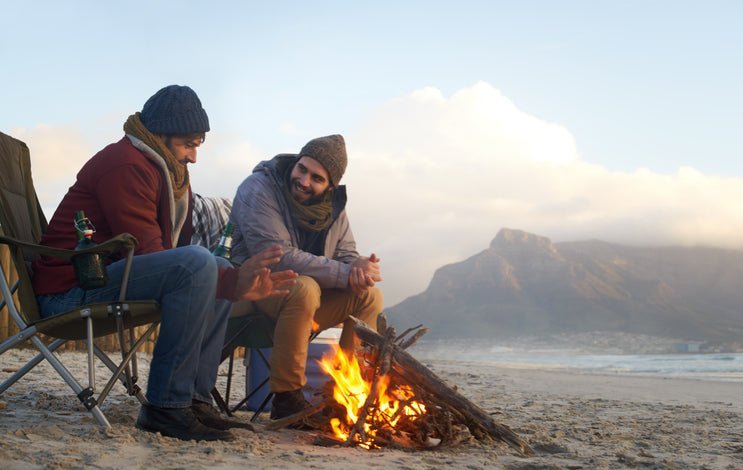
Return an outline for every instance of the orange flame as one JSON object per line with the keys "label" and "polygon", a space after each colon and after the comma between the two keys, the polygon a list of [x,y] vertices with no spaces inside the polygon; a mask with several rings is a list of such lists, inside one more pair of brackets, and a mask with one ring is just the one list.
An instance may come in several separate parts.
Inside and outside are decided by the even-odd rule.
{"label": "orange flame", "polygon": [[[337,418],[332,418],[330,423],[336,437],[342,440],[347,440],[352,427],[358,420],[371,389],[372,384],[364,379],[358,361],[355,356],[348,357],[340,348],[336,348],[334,355],[326,355],[319,362],[321,367],[335,382],[333,393],[334,399],[346,409],[346,415],[343,421]],[[413,401],[405,404],[402,410],[398,410],[401,403],[413,397],[412,389],[406,385],[396,386],[389,390],[389,376],[382,376],[378,381],[378,400],[374,416],[368,416],[364,423],[364,431],[367,437],[367,442],[357,442],[361,447],[368,448],[374,447],[374,438],[377,432],[376,427],[372,428],[372,423],[381,423],[394,429],[402,415],[411,416],[417,416],[425,413],[425,404]]]}

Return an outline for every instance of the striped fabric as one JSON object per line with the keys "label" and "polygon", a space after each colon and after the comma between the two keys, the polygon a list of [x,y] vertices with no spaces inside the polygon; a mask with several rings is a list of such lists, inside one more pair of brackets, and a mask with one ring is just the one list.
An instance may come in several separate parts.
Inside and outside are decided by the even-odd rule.
{"label": "striped fabric", "polygon": [[218,245],[224,227],[228,221],[232,207],[232,200],[220,197],[204,197],[193,192],[193,235],[191,241],[191,245],[197,245],[204,246],[211,251]]}

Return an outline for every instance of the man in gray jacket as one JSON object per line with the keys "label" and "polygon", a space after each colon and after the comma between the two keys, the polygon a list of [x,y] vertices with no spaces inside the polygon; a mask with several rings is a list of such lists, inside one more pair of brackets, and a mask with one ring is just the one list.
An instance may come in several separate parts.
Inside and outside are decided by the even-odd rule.
{"label": "man in gray jacket", "polygon": [[[271,418],[278,419],[295,413],[310,405],[300,391],[306,382],[305,372],[309,336],[313,330],[330,328],[353,315],[376,329],[376,319],[382,309],[383,297],[375,283],[381,281],[379,260],[373,253],[369,257],[359,256],[345,210],[346,200],[345,186],[338,186],[347,165],[346,147],[342,135],[331,135],[310,140],[298,154],[281,154],[268,161],[261,162],[239,187],[235,196],[230,221],[234,224],[233,259],[239,262],[272,245],[280,244],[285,252],[276,270],[292,269],[300,275],[287,297],[257,301],[245,308],[255,308],[276,320],[270,367],[270,388],[275,394],[272,404]],[[352,329],[346,324],[340,339],[340,347],[349,353],[355,350],[355,340]]]}

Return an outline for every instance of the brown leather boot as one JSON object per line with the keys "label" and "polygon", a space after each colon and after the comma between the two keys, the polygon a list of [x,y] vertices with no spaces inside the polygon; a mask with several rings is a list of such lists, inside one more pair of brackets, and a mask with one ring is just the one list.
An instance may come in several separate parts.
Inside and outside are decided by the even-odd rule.
{"label": "brown leather boot", "polygon": [[278,419],[295,414],[311,406],[311,405],[305,398],[301,389],[292,391],[275,393],[272,403],[271,416],[270,414],[271,419]]}

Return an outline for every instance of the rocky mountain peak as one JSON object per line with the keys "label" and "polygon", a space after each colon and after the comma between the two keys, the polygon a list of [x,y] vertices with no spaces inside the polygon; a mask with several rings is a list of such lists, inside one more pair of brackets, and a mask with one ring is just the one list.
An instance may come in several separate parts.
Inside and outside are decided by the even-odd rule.
{"label": "rocky mountain peak", "polygon": [[489,248],[460,262],[439,268],[426,291],[388,309],[402,328],[422,323],[431,328],[434,336],[455,338],[550,334],[562,332],[608,331],[716,341],[738,340],[743,334],[743,319],[740,308],[743,302],[743,251],[703,248],[622,246],[596,240],[553,243],[548,238],[518,230],[504,228],[499,231]]}
{"label": "rocky mountain peak", "polygon": [[525,251],[557,254],[557,250],[549,238],[542,236],[515,229],[503,228],[497,234],[490,244],[490,249],[502,253],[524,252]]}

